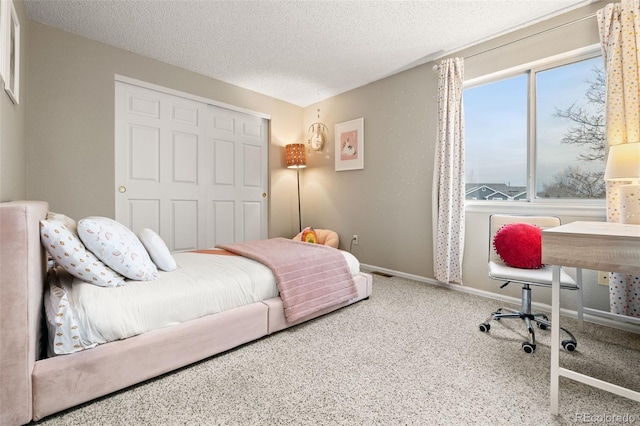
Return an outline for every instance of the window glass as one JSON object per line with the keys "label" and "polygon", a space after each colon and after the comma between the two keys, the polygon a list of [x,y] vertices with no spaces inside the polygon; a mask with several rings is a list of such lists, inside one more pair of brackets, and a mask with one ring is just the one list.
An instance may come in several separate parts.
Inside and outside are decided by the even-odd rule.
{"label": "window glass", "polygon": [[520,201],[540,199],[596,199],[605,197],[605,187],[603,179],[605,154],[604,127],[604,76],[601,57],[583,58],[556,66],[552,64],[529,70],[515,76],[464,89],[466,200],[497,200]]}
{"label": "window glass", "polygon": [[550,69],[536,73],[536,196],[542,198],[605,198],[605,187],[603,177],[605,163],[604,114],[604,78],[601,56]]}
{"label": "window glass", "polygon": [[467,199],[490,200],[526,199],[527,163],[527,76],[523,74],[518,76],[463,90],[463,97],[465,120],[465,166]]}

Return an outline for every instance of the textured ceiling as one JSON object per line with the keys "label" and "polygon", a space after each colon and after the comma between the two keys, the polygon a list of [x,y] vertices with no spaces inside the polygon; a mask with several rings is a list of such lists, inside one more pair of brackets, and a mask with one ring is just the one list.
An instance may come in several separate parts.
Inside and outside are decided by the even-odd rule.
{"label": "textured ceiling", "polygon": [[385,77],[487,39],[592,2],[594,0],[504,0],[320,1],[264,0],[260,1],[184,0],[26,0],[27,13],[30,19],[73,33],[168,63],[301,106],[306,106]]}

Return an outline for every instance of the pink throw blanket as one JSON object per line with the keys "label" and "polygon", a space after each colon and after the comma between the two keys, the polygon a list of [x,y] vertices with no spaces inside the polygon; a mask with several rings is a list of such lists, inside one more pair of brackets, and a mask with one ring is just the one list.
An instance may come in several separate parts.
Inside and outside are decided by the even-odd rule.
{"label": "pink throw blanket", "polygon": [[325,308],[330,307],[357,297],[357,290],[348,265],[343,255],[336,249],[322,245],[294,241],[282,238],[271,239],[223,245],[217,247],[233,252],[260,262],[271,268],[276,280],[279,292],[284,305],[285,317],[288,322],[293,322],[312,315]]}

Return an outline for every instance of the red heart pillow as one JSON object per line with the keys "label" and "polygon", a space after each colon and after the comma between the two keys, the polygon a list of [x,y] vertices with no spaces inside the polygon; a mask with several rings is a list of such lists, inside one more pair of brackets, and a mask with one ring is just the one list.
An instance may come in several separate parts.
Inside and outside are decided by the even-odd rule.
{"label": "red heart pillow", "polygon": [[526,223],[512,223],[504,226],[497,232],[493,240],[494,247],[499,256],[508,266],[527,269],[537,269],[542,267],[541,256],[541,233],[542,229],[534,225]]}

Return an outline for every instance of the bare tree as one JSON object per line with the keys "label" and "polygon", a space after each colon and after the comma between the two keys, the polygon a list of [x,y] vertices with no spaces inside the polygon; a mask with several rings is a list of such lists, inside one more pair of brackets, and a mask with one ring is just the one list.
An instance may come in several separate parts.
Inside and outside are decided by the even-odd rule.
{"label": "bare tree", "polygon": [[605,96],[606,80],[604,70],[600,67],[593,67],[592,71],[596,77],[592,80],[588,79],[587,81],[590,85],[585,95],[587,102],[593,106],[593,112],[589,112],[584,108],[577,106],[575,102],[569,107],[563,110],[556,108],[556,117],[569,119],[577,125],[570,128],[562,139],[562,143],[582,145],[587,147],[588,151],[584,154],[579,155],[579,160],[590,161],[604,161],[606,156],[605,133],[605,109],[606,105],[605,100]]}
{"label": "bare tree", "polygon": [[[561,142],[567,144],[580,145],[585,148],[584,152],[578,155],[577,160],[586,162],[597,161],[605,162],[606,153],[605,127],[606,123],[605,110],[605,97],[606,79],[603,68],[595,66],[592,70],[595,78],[586,80],[590,85],[585,94],[587,101],[593,108],[587,109],[577,105],[577,101],[565,109],[556,108],[555,117],[567,119],[576,124],[567,130]],[[605,187],[603,179],[603,172],[595,172],[584,170],[577,166],[571,166],[555,176],[552,182],[544,185],[544,192],[539,196],[558,198],[603,198],[605,194]]]}
{"label": "bare tree", "polygon": [[606,194],[606,186],[604,181],[602,172],[591,172],[580,169],[579,167],[569,166],[562,172],[555,175],[551,183],[543,185],[543,191],[539,196],[547,198],[604,198]]}

